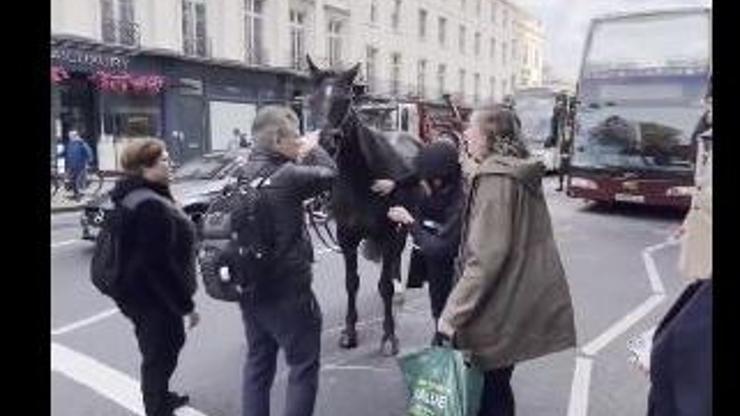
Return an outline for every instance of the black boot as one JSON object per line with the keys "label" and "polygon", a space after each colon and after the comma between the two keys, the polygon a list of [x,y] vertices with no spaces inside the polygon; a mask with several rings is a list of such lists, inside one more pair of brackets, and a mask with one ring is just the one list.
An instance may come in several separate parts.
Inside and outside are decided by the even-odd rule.
{"label": "black boot", "polygon": [[169,409],[174,410],[181,407],[186,406],[189,402],[189,395],[180,395],[176,393],[172,392],[167,392],[167,405]]}

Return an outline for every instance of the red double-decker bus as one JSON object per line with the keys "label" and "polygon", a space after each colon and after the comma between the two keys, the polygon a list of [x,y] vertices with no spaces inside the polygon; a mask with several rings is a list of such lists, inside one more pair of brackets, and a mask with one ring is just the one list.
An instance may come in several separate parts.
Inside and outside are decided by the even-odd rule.
{"label": "red double-decker bus", "polygon": [[621,201],[663,206],[689,207],[694,165],[691,135],[704,110],[703,100],[711,73],[711,10],[707,8],[691,8],[606,16],[592,20],[586,43],[576,94],[577,104],[573,121],[573,144],[567,194],[572,197],[605,202]]}

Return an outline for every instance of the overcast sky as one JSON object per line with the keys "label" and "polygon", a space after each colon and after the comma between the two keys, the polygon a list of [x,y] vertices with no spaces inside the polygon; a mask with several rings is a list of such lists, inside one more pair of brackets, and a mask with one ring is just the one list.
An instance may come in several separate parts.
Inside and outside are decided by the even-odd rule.
{"label": "overcast sky", "polygon": [[606,13],[655,9],[673,6],[707,6],[711,4],[711,0],[515,0],[531,12],[542,21],[545,27],[545,63],[551,66],[554,74],[567,80],[575,80],[580,64],[580,56],[589,22],[591,17]]}

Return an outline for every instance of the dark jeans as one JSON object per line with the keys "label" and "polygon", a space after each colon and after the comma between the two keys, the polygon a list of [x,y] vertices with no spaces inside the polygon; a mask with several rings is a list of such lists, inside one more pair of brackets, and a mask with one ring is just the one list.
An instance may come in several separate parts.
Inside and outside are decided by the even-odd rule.
{"label": "dark jeans", "polygon": [[514,366],[510,366],[488,371],[483,374],[485,379],[481,404],[478,416],[515,416],[515,404],[513,392],[510,382]]}
{"label": "dark jeans", "polygon": [[177,365],[179,353],[185,342],[184,324],[182,318],[168,312],[152,309],[121,307],[122,312],[134,323],[135,333],[142,356],[141,371],[141,388],[146,416],[155,416],[170,415],[171,411],[166,405],[169,388],[169,381]]}
{"label": "dark jeans", "polygon": [[286,416],[311,416],[313,412],[319,381],[320,342],[322,321],[321,311],[313,293],[307,292],[272,301],[246,300],[240,302],[247,340],[248,352],[243,374],[243,416],[268,416],[270,412],[270,392],[275,376],[278,350],[283,349],[287,363],[290,368],[284,414]]}

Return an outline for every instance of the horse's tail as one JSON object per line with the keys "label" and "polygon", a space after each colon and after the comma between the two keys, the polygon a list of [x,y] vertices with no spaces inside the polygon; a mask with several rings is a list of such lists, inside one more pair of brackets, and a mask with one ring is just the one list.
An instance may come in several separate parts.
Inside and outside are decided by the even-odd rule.
{"label": "horse's tail", "polygon": [[377,263],[380,263],[382,259],[382,254],[381,245],[379,241],[375,239],[371,238],[367,238],[362,241],[361,252],[364,258],[369,261]]}

